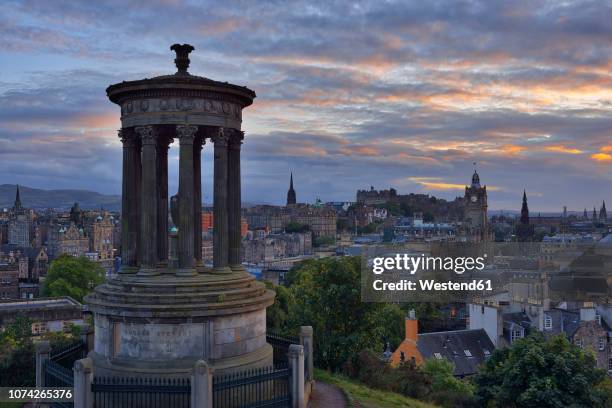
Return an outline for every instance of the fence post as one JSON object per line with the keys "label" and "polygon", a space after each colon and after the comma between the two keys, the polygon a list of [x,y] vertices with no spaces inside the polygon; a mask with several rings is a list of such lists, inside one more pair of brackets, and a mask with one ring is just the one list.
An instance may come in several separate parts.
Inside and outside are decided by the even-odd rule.
{"label": "fence post", "polygon": [[209,366],[205,360],[199,360],[195,363],[191,379],[191,408],[213,408],[213,368]]}
{"label": "fence post", "polygon": [[300,344],[303,346],[304,350],[305,379],[307,381],[312,381],[314,376],[313,374],[314,366],[313,343],[313,330],[312,326],[301,326],[299,336],[300,340]]}
{"label": "fence post", "polygon": [[74,408],[93,408],[93,397],[91,389],[93,378],[93,361],[89,358],[86,358],[75,361],[73,370],[74,374]]}
{"label": "fence post", "polygon": [[304,349],[302,345],[293,344],[289,346],[288,356],[291,378],[290,377],[291,405],[292,408],[305,408],[304,393]]}
{"label": "fence post", "polygon": [[49,360],[50,352],[50,345],[49,341],[41,341],[36,344],[36,387],[45,387],[45,378],[44,367],[45,363]]}
{"label": "fence post", "polygon": [[84,344],[85,351],[85,355],[86,357],[88,353],[93,350],[93,340],[94,332],[90,325],[89,324],[85,324],[81,326],[81,339]]}

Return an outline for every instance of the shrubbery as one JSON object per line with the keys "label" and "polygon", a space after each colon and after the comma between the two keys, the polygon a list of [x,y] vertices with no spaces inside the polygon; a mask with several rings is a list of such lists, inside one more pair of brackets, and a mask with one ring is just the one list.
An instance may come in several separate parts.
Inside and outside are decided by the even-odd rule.
{"label": "shrubbery", "polygon": [[473,387],[470,383],[458,379],[453,376],[453,364],[445,360],[427,360],[421,367],[410,361],[405,362],[396,368],[382,361],[376,353],[369,351],[363,351],[348,360],[343,369],[346,375],[356,379],[372,388],[398,393],[411,398],[430,401],[445,407],[470,407],[475,406],[475,399],[473,395]]}

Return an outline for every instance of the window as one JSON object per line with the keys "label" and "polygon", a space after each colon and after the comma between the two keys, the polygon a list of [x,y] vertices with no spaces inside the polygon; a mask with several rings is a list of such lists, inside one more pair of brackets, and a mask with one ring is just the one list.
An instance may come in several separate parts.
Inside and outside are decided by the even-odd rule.
{"label": "window", "polygon": [[465,349],[464,352],[467,357],[472,357],[472,353],[469,351],[471,350]]}
{"label": "window", "polygon": [[602,318],[600,314],[596,314],[596,319],[599,325],[601,326],[602,322],[601,320]]}
{"label": "window", "polygon": [[518,329],[519,330],[512,330],[511,333],[511,342],[515,342],[514,341],[523,337],[522,334],[522,330]]}
{"label": "window", "polygon": [[612,372],[612,358],[609,358],[608,365],[608,371]]}
{"label": "window", "polygon": [[437,352],[435,352],[434,355],[435,358],[439,360],[443,359],[442,358],[441,354]]}
{"label": "window", "polygon": [[582,338],[576,338],[575,341],[575,345],[580,348],[582,348],[583,347]]}
{"label": "window", "polygon": [[487,349],[483,349],[483,354],[484,352],[485,357],[487,357],[491,355],[491,352]]}
{"label": "window", "polygon": [[603,337],[599,337],[598,342],[598,347],[600,351],[606,350],[605,349],[606,338],[602,336]]}
{"label": "window", "polygon": [[544,320],[544,329],[548,330],[552,329],[552,317],[548,315],[545,315]]}

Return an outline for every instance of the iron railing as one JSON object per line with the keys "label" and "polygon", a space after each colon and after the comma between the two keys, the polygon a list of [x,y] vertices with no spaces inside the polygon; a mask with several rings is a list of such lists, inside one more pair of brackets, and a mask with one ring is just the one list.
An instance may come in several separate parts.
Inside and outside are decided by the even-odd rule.
{"label": "iron railing", "polygon": [[287,353],[291,344],[300,344],[299,337],[295,336],[291,336],[283,335],[274,332],[268,331],[266,335],[266,339],[269,344],[273,347],[273,358],[274,364],[283,364],[288,362]]}
{"label": "iron railing", "polygon": [[[69,369],[52,360],[49,360],[44,363],[43,369],[44,377],[44,383],[45,387],[65,387],[72,388],[74,384],[73,369]],[[50,408],[71,408],[74,406],[73,402],[54,402],[50,404]]]}
{"label": "iron railing", "polygon": [[75,362],[80,359],[85,358],[87,353],[86,346],[84,342],[80,340],[75,342],[64,346],[59,348],[53,349],[50,352],[50,359],[68,369],[72,369]]}
{"label": "iron railing", "polygon": [[282,408],[290,406],[290,371],[287,364],[277,366],[255,369],[232,373],[221,376],[213,376],[213,407],[218,408]]}
{"label": "iron railing", "polygon": [[114,408],[118,407],[133,408],[190,408],[191,390],[190,378],[183,378],[166,379],[162,378],[132,378],[110,377],[94,377],[91,389],[93,396],[93,408]]}

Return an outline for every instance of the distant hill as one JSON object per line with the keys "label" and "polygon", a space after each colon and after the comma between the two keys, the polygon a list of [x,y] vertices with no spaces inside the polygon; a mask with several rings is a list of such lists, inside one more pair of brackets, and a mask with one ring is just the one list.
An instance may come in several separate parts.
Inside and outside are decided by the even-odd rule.
{"label": "distant hill", "polygon": [[[22,205],[27,208],[39,209],[50,208],[69,208],[77,201],[82,209],[98,209],[101,207],[110,211],[120,210],[121,206],[121,197],[118,195],[106,195],[92,191],[72,189],[60,190],[48,190],[32,188],[19,185]],[[10,184],[2,184],[0,187],[0,208],[9,208],[13,206],[15,197],[16,185]]]}

